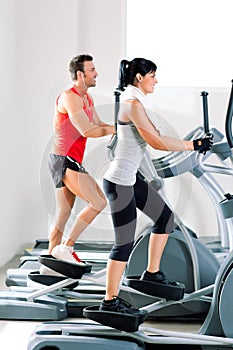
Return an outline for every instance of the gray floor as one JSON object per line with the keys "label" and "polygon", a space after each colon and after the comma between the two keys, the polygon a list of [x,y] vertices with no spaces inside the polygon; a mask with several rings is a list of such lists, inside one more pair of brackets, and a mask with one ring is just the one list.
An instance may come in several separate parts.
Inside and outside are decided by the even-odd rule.
{"label": "gray floor", "polygon": [[[36,325],[41,322],[29,321],[17,321],[1,320],[0,318],[0,336],[1,344],[6,344],[8,349],[26,350],[27,348],[28,340],[34,329]],[[199,323],[183,322],[145,322],[145,324],[151,327],[155,327],[161,329],[190,332],[198,332],[200,325]],[[13,268],[17,268],[19,264],[19,260],[20,256],[16,256],[9,261],[10,262],[0,269],[0,290],[9,288],[5,286],[5,278],[7,269]],[[86,322],[90,320],[80,319],[75,319],[73,318],[69,320],[72,322],[79,321]]]}

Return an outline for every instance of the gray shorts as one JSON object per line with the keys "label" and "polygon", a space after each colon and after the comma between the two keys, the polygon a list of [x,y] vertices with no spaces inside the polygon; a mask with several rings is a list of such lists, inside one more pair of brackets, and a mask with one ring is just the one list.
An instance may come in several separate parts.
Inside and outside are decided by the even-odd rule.
{"label": "gray shorts", "polygon": [[78,162],[74,159],[68,156],[64,156],[53,154],[49,154],[48,159],[49,170],[53,180],[56,188],[60,188],[65,186],[65,185],[62,180],[67,168],[77,172],[88,174],[88,173],[81,163]]}

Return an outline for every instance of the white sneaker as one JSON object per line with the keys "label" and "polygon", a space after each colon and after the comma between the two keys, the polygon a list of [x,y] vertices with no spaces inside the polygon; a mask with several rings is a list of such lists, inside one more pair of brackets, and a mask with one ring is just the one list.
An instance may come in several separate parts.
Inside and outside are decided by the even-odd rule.
{"label": "white sneaker", "polygon": [[55,258],[80,265],[85,265],[81,260],[73,249],[72,247],[66,246],[64,244],[60,244],[53,248],[52,253],[52,254]]}
{"label": "white sneaker", "polygon": [[57,272],[44,265],[41,265],[40,269],[39,271],[41,275],[48,275],[53,276],[66,277],[60,273]]}

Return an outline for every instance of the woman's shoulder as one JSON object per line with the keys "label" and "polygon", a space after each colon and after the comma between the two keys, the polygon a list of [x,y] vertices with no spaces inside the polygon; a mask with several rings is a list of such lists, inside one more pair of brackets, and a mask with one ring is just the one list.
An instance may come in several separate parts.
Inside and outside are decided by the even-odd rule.
{"label": "woman's shoulder", "polygon": [[138,101],[140,100],[138,100],[134,98],[135,99],[127,99],[122,102],[128,104],[135,106],[133,105],[139,105],[140,107],[141,103]]}

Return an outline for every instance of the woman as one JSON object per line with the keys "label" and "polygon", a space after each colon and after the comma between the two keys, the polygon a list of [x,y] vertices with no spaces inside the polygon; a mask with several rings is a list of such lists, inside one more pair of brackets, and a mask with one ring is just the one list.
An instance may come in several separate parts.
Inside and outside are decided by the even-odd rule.
{"label": "woman", "polygon": [[136,58],[131,61],[122,60],[120,64],[120,79],[119,86],[123,91],[126,87],[124,103],[120,107],[117,121],[118,139],[114,157],[104,177],[104,190],[109,201],[115,234],[115,243],[111,251],[107,265],[106,288],[105,298],[100,305],[100,310],[129,313],[141,312],[134,309],[127,303],[117,297],[121,278],[133,246],[136,226],[136,208],[140,209],[146,215],[152,219],[154,223],[150,237],[148,249],[148,265],[141,278],[142,280],[170,285],[177,282],[169,282],[160,270],[160,261],[170,233],[174,226],[174,216],[172,212],[157,192],[137,174],[141,162],[148,144],[155,149],[169,151],[190,151],[194,150],[205,151],[210,149],[212,142],[208,137],[192,141],[181,140],[161,135],[156,125],[156,121],[149,104],[146,95],[154,92],[154,88],[157,83],[156,72],[157,66],[152,62],[142,58]]}

